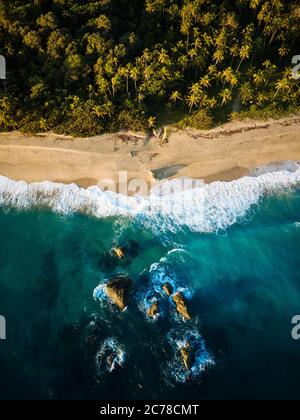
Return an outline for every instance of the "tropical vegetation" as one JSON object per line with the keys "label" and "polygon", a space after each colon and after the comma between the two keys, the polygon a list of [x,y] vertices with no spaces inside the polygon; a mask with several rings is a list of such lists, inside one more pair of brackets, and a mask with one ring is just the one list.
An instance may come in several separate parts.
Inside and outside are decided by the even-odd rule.
{"label": "tropical vegetation", "polygon": [[62,133],[86,136],[129,128],[140,130],[168,123],[207,128],[213,124],[241,115],[263,115],[265,111],[270,116],[299,110],[300,82],[292,78],[292,57],[300,53],[300,7],[297,0],[62,0],[0,0],[0,52],[7,60],[7,84],[0,80],[0,129],[21,129],[26,132],[53,130]]}

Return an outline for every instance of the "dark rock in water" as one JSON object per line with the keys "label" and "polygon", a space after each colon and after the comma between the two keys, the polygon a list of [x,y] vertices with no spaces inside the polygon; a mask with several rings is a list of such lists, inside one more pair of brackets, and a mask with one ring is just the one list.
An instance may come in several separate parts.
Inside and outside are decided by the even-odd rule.
{"label": "dark rock in water", "polygon": [[141,246],[140,245],[137,241],[133,240],[130,240],[126,246],[125,249],[127,249],[127,252],[133,257],[137,256],[141,250]]}
{"label": "dark rock in water", "polygon": [[121,276],[119,276],[108,281],[105,288],[107,296],[111,299],[114,304],[121,310],[124,310],[127,306],[129,291],[132,285],[132,280],[127,277]]}
{"label": "dark rock in water", "polygon": [[117,369],[123,367],[125,360],[126,355],[124,348],[116,340],[112,338],[107,338],[102,344],[96,355],[95,359],[96,365],[96,380],[100,383],[102,377],[107,371],[111,373]]}
{"label": "dark rock in water", "polygon": [[157,301],[155,301],[151,306],[148,311],[147,313],[148,317],[153,318],[155,318],[158,314],[159,316],[159,306]]}
{"label": "dark rock in water", "polygon": [[117,353],[112,352],[112,353],[108,355],[107,360],[107,367],[110,372],[111,372],[115,369],[117,357]]}
{"label": "dark rock in water", "polygon": [[179,292],[178,292],[173,296],[173,300],[176,305],[176,309],[179,314],[186,320],[190,320],[191,318],[185,300],[184,296]]}
{"label": "dark rock in water", "polygon": [[137,241],[131,240],[129,242],[123,245],[119,245],[119,246],[113,248],[110,252],[110,256],[116,258],[120,260],[129,260],[136,257],[139,253],[140,249],[140,246]]}
{"label": "dark rock in water", "polygon": [[180,349],[180,354],[184,365],[187,370],[191,369],[195,361],[195,352],[192,347],[190,343],[187,341],[185,345]]}
{"label": "dark rock in water", "polygon": [[111,250],[111,254],[116,257],[120,259],[123,259],[125,257],[126,253],[125,254],[125,249],[121,247],[116,247]]}
{"label": "dark rock in water", "polygon": [[166,294],[168,297],[172,295],[173,291],[173,288],[171,284],[169,283],[167,283],[163,285],[163,289]]}

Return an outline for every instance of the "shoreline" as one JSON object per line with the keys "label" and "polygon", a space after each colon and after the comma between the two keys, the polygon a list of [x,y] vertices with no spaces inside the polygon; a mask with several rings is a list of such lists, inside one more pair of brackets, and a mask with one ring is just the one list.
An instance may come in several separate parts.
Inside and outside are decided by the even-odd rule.
{"label": "shoreline", "polygon": [[68,184],[73,183],[85,188],[96,185],[102,186],[103,180],[110,179],[119,185],[119,171],[128,172],[128,182],[134,179],[146,181],[149,186],[155,186],[159,181],[181,177],[203,180],[207,183],[218,181],[230,181],[243,177],[255,168],[276,162],[289,161],[300,161],[300,114],[279,120],[231,122],[208,131],[186,130],[172,129],[167,142],[163,145],[161,139],[153,137],[149,140],[142,134],[128,132],[124,133],[106,134],[90,138],[73,138],[52,133],[39,134],[31,137],[26,137],[18,132],[0,133],[0,175],[16,180],[23,180],[29,183],[47,181]]}

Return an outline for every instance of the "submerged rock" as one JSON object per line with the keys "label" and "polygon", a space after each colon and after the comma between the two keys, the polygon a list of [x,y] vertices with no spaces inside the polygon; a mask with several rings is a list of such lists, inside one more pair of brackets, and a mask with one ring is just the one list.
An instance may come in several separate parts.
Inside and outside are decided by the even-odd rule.
{"label": "submerged rock", "polygon": [[129,291],[132,285],[132,281],[130,278],[123,276],[119,276],[108,281],[106,285],[105,290],[107,295],[112,301],[120,310],[124,310],[127,306]]}
{"label": "submerged rock", "polygon": [[173,301],[176,305],[176,309],[179,314],[186,320],[190,320],[191,318],[190,314],[187,307],[184,296],[179,292],[177,292],[173,297]]}
{"label": "submerged rock", "polygon": [[158,314],[159,316],[159,305],[157,301],[156,301],[154,302],[153,302],[147,313],[147,316],[154,319]]}
{"label": "submerged rock", "polygon": [[112,353],[108,355],[106,360],[107,366],[108,371],[111,372],[115,369],[116,365],[121,365],[118,362],[118,354],[116,352],[112,352]]}
{"label": "submerged rock", "polygon": [[169,298],[171,296],[173,292],[173,288],[171,284],[169,283],[167,283],[163,285],[163,290]]}
{"label": "submerged rock", "polygon": [[141,248],[140,244],[136,241],[132,239],[124,246],[124,248],[125,250],[131,258],[134,258],[138,256],[142,248]]}
{"label": "submerged rock", "polygon": [[112,249],[111,252],[113,255],[120,259],[123,259],[125,256],[125,249],[121,247],[116,247]]}
{"label": "submerged rock", "polygon": [[126,355],[125,350],[123,346],[119,344],[117,340],[113,338],[108,338],[101,345],[99,350],[96,355],[95,362],[96,360],[96,377],[98,382],[100,382],[101,378],[105,372],[111,373],[117,369],[123,367],[126,359]]}
{"label": "submerged rock", "polygon": [[202,375],[206,370],[215,364],[213,355],[207,350],[204,338],[197,329],[190,329],[187,325],[184,329],[180,328],[173,328],[167,335],[167,339],[174,353],[174,358],[168,367],[168,374],[180,383],[185,383],[188,381],[196,379]]}
{"label": "submerged rock", "polygon": [[127,261],[131,259],[136,257],[139,253],[140,249],[140,247],[139,243],[133,240],[129,240],[127,244],[119,245],[111,249],[110,254],[111,257],[117,258],[121,260],[125,260]]}
{"label": "submerged rock", "polygon": [[180,354],[184,365],[187,370],[190,370],[194,363],[195,359],[195,353],[190,343],[187,341],[185,345],[180,349]]}

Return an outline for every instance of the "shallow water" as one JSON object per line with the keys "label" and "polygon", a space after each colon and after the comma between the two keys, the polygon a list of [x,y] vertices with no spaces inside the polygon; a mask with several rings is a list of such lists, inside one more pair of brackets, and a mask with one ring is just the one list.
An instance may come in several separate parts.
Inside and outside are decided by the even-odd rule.
{"label": "shallow water", "polygon": [[[105,219],[74,213],[58,214],[46,209],[18,209],[3,205],[0,212],[0,313],[7,319],[7,341],[0,341],[0,378],[0,398],[93,399],[189,398],[193,399],[270,398],[299,398],[300,343],[291,339],[291,318],[300,312],[300,213],[300,192],[296,189],[278,189],[271,194],[259,186],[246,207],[240,188],[233,214],[232,197],[226,202],[229,184],[219,186],[220,196],[214,195],[214,205],[220,201],[219,219],[226,209],[227,224],[216,230],[194,229],[168,221],[167,229],[157,229],[158,218],[113,215]],[[155,322],[147,320],[145,313],[149,300],[166,278],[185,293],[194,320],[184,323],[176,314],[170,302],[165,301],[165,315]],[[127,311],[121,313],[105,301],[93,300],[94,289],[106,279],[118,273],[128,274],[135,282]],[[195,335],[203,347],[204,356],[194,376],[186,375],[179,358],[177,345],[189,332]],[[110,248],[133,239],[139,243],[139,249],[131,259],[120,263],[109,257]],[[118,356],[115,369],[110,373],[101,357],[113,341]]]}

